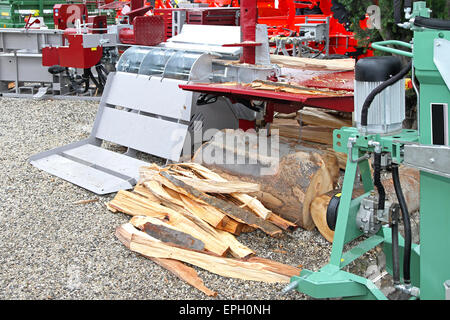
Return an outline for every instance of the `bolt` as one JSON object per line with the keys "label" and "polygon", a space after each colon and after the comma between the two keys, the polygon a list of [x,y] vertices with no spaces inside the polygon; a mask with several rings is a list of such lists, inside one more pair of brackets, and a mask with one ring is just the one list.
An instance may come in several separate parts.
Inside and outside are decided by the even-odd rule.
{"label": "bolt", "polygon": [[434,158],[430,158],[429,161],[432,165],[435,161],[435,159]]}

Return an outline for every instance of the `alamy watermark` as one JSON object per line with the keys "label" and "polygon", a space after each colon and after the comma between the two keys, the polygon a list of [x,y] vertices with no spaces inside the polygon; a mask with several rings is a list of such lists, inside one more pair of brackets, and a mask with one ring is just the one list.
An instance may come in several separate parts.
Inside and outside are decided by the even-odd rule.
{"label": "alamy watermark", "polygon": [[[278,130],[261,129],[257,131],[252,129],[245,131],[239,129],[235,130],[227,130],[209,129],[202,131],[202,121],[195,121],[192,127],[196,129],[186,132],[186,129],[174,130],[171,137],[171,146],[165,146],[171,149],[171,159],[178,159],[180,155],[187,156],[194,154],[195,162],[211,165],[249,165],[255,170],[259,171],[254,174],[263,175],[270,175],[276,173],[280,159],[280,144]],[[205,145],[202,144],[206,141],[210,141]]]}
{"label": "alamy watermark", "polygon": [[371,5],[366,9],[366,13],[368,17],[367,22],[367,28],[372,29],[381,29],[381,10],[379,6],[375,5]]}

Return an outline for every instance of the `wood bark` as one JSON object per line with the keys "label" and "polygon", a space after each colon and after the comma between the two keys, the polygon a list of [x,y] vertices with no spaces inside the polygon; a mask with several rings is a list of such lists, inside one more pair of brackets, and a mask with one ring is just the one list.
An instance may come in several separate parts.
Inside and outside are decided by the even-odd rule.
{"label": "wood bark", "polygon": [[[241,258],[247,257],[254,254],[254,251],[239,242],[234,236],[227,232],[215,229],[206,225],[201,225],[205,232],[208,236],[204,234],[200,234],[191,228],[187,228],[183,225],[171,225],[177,230],[186,233],[204,242],[205,244],[205,248],[212,252],[217,253],[211,250],[209,250],[206,244],[212,238],[221,243],[229,249],[231,254],[236,257]],[[139,216],[131,218],[130,223],[138,229],[143,230],[146,223],[155,221],[151,217]],[[224,254],[218,254],[222,256]]]}
{"label": "wood bark", "polygon": [[[201,291],[207,295],[215,297],[217,293],[211,290],[204,285],[203,280],[199,277],[197,273],[193,268],[186,265],[182,262],[177,260],[162,258],[157,258],[143,255],[147,258],[151,260],[172,273],[182,280],[186,281],[187,283]],[[141,237],[151,239],[147,237],[147,235],[128,224],[128,225],[117,228],[115,233],[117,238],[129,249],[130,247],[131,239],[133,234],[140,235]]]}

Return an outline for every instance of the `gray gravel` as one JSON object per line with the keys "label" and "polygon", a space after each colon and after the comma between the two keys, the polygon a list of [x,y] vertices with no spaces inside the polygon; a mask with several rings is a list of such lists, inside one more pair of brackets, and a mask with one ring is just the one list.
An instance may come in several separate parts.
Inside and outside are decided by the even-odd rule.
{"label": "gray gravel", "polygon": [[[85,101],[33,100],[0,98],[0,144],[1,148],[0,167],[0,299],[208,299],[204,294],[188,285],[159,266],[125,248],[114,236],[114,229],[130,219],[127,215],[110,213],[103,204],[114,196],[98,196],[79,187],[37,169],[27,163],[27,158],[39,152],[88,137],[97,109],[97,103]],[[299,229],[279,239],[274,239],[259,231],[241,235],[238,240],[256,251],[257,255],[295,266],[301,265],[309,270],[317,270],[328,261],[331,245],[316,231],[309,232]],[[218,299],[308,299],[305,295],[295,292],[281,297],[282,284],[269,284],[225,278],[200,269],[196,269],[207,287],[218,292]],[[98,202],[75,206],[75,201],[98,198]],[[360,272],[364,272],[369,262],[364,260]],[[374,261],[373,253],[366,255]]]}

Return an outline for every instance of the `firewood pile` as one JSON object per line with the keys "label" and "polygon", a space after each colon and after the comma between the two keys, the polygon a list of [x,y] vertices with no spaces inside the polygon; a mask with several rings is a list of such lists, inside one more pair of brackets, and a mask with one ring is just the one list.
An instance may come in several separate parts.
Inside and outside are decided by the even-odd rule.
{"label": "firewood pile", "polygon": [[295,229],[297,225],[279,216],[265,207],[253,194],[259,191],[259,184],[240,181],[228,181],[218,174],[196,163],[181,163],[167,166],[163,168],[154,164],[140,169],[140,180],[133,191],[119,191],[113,200],[107,203],[108,209],[114,212],[122,212],[132,216],[131,221],[116,228],[116,237],[129,249],[142,255],[172,272],[180,278],[210,296],[218,294],[205,286],[194,269],[186,264],[196,266],[222,276],[255,281],[288,283],[291,276],[300,274],[300,269],[256,256],[254,251],[238,241],[235,236],[258,229],[273,237],[280,237],[283,232]]}

